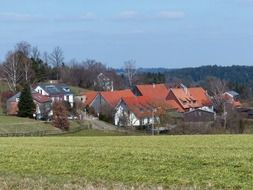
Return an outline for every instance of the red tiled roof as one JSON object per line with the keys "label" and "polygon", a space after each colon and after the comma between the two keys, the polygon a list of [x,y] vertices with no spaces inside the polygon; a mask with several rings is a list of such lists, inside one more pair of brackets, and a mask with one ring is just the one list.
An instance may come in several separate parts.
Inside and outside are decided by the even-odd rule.
{"label": "red tiled roof", "polygon": [[166,84],[149,84],[145,85],[136,85],[136,88],[141,92],[142,96],[146,96],[152,98],[161,99],[165,99],[167,97],[168,93],[168,89],[166,85]]}
{"label": "red tiled roof", "polygon": [[212,102],[208,96],[206,92],[203,88],[199,87],[190,87],[192,88],[188,88],[188,89],[190,93],[197,101],[200,105],[204,106],[208,106],[212,105]]}
{"label": "red tiled roof", "polygon": [[131,90],[127,89],[126,90],[122,90],[110,91],[106,91],[100,92],[101,95],[109,105],[113,108],[115,107],[120,100],[121,98],[126,97],[135,97],[135,96]]}
{"label": "red tiled roof", "polygon": [[233,104],[233,106],[239,108],[237,107],[241,107],[241,103],[238,99],[238,101],[234,101]]}
{"label": "red tiled roof", "polygon": [[95,98],[97,96],[98,92],[92,91],[84,93],[82,95],[86,96],[86,99],[84,104],[89,106]]}
{"label": "red tiled roof", "polygon": [[196,98],[191,95],[188,89],[186,92],[183,88],[173,88],[171,89],[170,89],[173,93],[179,102],[180,104],[184,109],[193,108],[201,107],[201,105],[197,102]]}
{"label": "red tiled roof", "polygon": [[[127,105],[128,109],[134,113],[137,118],[150,117],[152,116],[152,112],[156,115],[162,114],[162,111],[163,113],[165,109],[169,109],[169,107],[165,100],[152,99],[146,96],[137,96],[135,97],[130,97],[122,98],[122,101]],[[155,113],[154,110],[154,109],[156,109]]]}
{"label": "red tiled roof", "polygon": [[52,102],[51,101],[51,99],[50,98],[39,93],[32,93],[32,96],[34,100],[40,103]]}
{"label": "red tiled roof", "polygon": [[179,112],[184,112],[184,110],[179,104],[179,103],[174,100],[168,100],[166,101],[168,105],[172,108],[177,110]]}
{"label": "red tiled roof", "polygon": [[205,106],[210,106],[213,104],[203,88],[199,87],[193,87],[191,88],[184,89],[182,88],[172,88],[170,89],[171,93],[173,93],[176,98],[176,100],[170,99],[168,95],[167,99],[167,103],[172,107],[176,109],[181,112],[183,112],[188,109],[193,108],[197,108]]}

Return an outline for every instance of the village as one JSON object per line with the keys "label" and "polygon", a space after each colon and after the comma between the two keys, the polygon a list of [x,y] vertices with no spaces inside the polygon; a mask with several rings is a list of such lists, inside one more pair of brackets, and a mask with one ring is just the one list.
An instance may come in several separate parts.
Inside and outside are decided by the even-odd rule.
{"label": "village", "polygon": [[[31,86],[32,99],[36,106],[33,115],[34,119],[39,120],[45,120],[49,121],[53,119],[53,104],[56,102],[61,102],[65,105],[69,106],[70,110],[79,105],[80,112],[68,112],[68,119],[99,119],[110,123],[120,128],[148,131],[152,133],[157,132],[167,132],[176,127],[181,123],[191,123],[191,125],[198,124],[204,125],[214,123],[219,119],[223,124],[226,116],[223,112],[217,115],[215,105],[215,97],[210,96],[206,90],[201,87],[187,87],[181,83],[171,87],[164,83],[160,84],[151,84],[135,85],[132,89],[114,90],[113,82],[101,72],[97,77],[96,83],[105,90],[99,91],[92,91],[82,92],[76,95],[72,92],[69,86],[58,81],[50,81],[47,83],[40,83]],[[238,93],[234,91],[228,91],[223,93],[221,99],[224,106],[233,110],[243,110]],[[19,92],[6,100],[6,114],[12,116],[17,116],[19,111],[18,108],[21,92]]]}
{"label": "village", "polygon": [[137,1],[133,0],[86,0],[42,0],[1,0],[0,7],[0,190],[253,190],[253,24],[253,0],[182,0],[178,1],[158,0]]}

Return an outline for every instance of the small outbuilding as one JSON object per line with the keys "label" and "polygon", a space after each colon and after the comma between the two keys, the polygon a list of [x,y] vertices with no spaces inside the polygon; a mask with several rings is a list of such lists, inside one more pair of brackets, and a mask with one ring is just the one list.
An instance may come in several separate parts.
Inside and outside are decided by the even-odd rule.
{"label": "small outbuilding", "polygon": [[184,121],[187,122],[207,122],[214,121],[216,116],[215,112],[211,110],[202,108],[198,108],[200,109],[195,109],[184,113]]}

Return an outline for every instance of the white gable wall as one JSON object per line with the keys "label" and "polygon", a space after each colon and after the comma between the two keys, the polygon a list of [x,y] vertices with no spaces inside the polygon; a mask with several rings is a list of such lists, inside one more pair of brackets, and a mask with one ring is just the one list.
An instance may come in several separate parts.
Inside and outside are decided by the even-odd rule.
{"label": "white gable wall", "polygon": [[[151,117],[142,118],[142,119],[137,118],[133,112],[129,111],[128,107],[122,102],[120,102],[120,104],[116,106],[115,111],[116,111],[114,117],[114,124],[118,126],[123,126],[122,119],[123,117],[123,121],[127,121],[127,125],[128,127],[133,126],[149,125],[153,124],[154,122],[153,118]],[[156,120],[159,121],[159,119],[157,116]]]}
{"label": "white gable wall", "polygon": [[64,101],[66,101],[70,103],[71,107],[73,107],[74,99],[74,98],[73,94],[68,94],[70,95],[64,95]]}
{"label": "white gable wall", "polygon": [[39,86],[38,85],[35,89],[35,91],[43,95],[48,96],[50,95],[43,89]]}

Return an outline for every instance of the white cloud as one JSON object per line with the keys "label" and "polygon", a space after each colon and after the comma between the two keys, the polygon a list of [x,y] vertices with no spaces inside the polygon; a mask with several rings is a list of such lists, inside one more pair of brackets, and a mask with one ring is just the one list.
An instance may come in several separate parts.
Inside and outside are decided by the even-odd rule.
{"label": "white cloud", "polygon": [[162,11],[158,13],[157,18],[158,19],[170,20],[175,19],[181,19],[185,17],[185,13],[181,11]]}
{"label": "white cloud", "polygon": [[116,18],[116,20],[125,21],[142,21],[159,20],[170,20],[181,19],[185,17],[185,13],[181,11],[163,11],[151,13],[143,13],[135,11],[122,11]]}
{"label": "white cloud", "polygon": [[28,22],[38,20],[43,18],[38,16],[28,14],[16,13],[8,12],[4,12],[6,13],[0,13],[0,21],[5,22]]}
{"label": "white cloud", "polygon": [[84,13],[80,15],[76,15],[72,16],[64,15],[48,17],[36,15],[19,13],[9,12],[2,12],[4,13],[0,13],[0,22],[25,22],[50,21],[50,20],[66,22],[71,22],[92,21],[97,19],[97,18],[95,14],[91,12]]}
{"label": "white cloud", "polygon": [[87,12],[77,16],[66,16],[68,15],[62,16],[57,16],[54,20],[58,21],[67,22],[71,22],[76,21],[74,22],[89,21],[93,21],[97,19],[96,15],[95,14],[91,12]]}
{"label": "white cloud", "polygon": [[139,19],[141,15],[136,11],[124,11],[120,13],[118,19],[123,20],[132,20]]}

